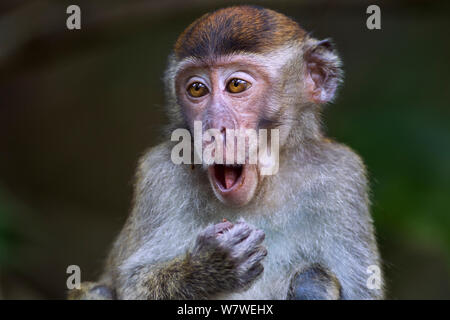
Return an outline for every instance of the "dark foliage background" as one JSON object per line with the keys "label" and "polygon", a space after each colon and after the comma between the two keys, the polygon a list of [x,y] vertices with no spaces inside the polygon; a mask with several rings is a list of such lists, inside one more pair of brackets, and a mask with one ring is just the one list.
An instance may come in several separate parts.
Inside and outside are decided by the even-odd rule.
{"label": "dark foliage background", "polygon": [[[54,1],[5,1],[0,3],[0,298],[65,298],[66,266],[73,264],[81,266],[83,280],[94,279],[101,269],[102,262],[114,237],[120,229],[129,210],[135,165],[140,154],[159,139],[159,131],[166,122],[161,79],[171,47],[178,34],[194,19],[207,11],[230,4],[230,1],[144,1],[140,0]],[[388,298],[450,298],[450,97],[449,66],[450,46],[448,38],[450,24],[448,3],[433,1],[403,1],[389,2],[292,0],[288,1],[251,1],[246,3],[259,4],[278,10],[297,19],[303,27],[319,38],[333,37],[345,65],[345,83],[335,104],[328,106],[324,113],[328,135],[353,147],[365,160],[370,172],[374,215],[389,288]],[[367,4],[379,3],[382,10],[382,31],[369,31],[365,26]],[[77,3],[82,9],[82,31],[68,31],[65,26],[66,6]]]}

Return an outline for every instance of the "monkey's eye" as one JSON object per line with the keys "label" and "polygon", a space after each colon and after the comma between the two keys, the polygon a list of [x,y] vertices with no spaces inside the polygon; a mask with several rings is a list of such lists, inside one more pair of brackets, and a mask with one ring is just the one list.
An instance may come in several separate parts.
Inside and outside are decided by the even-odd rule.
{"label": "monkey's eye", "polygon": [[227,90],[231,93],[239,93],[246,90],[251,87],[251,84],[244,80],[235,78],[231,80],[230,80],[227,86]]}
{"label": "monkey's eye", "polygon": [[199,82],[195,82],[191,84],[187,89],[188,94],[193,97],[200,97],[205,95],[209,92],[207,88],[203,83]]}

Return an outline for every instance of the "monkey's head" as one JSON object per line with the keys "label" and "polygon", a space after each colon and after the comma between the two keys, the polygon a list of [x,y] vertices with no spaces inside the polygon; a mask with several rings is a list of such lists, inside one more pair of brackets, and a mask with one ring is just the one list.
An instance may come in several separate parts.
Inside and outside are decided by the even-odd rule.
{"label": "monkey's head", "polygon": [[[250,6],[238,6],[218,10],[204,15],[190,25],[179,37],[175,44],[166,74],[170,111],[173,124],[187,128],[194,134],[194,121],[201,121],[202,133],[214,128],[218,133],[212,140],[203,142],[203,150],[213,141],[221,143],[225,150],[231,142],[226,132],[251,129],[258,133],[261,128],[269,131],[267,144],[271,146],[271,129],[278,129],[279,148],[298,147],[300,142],[319,138],[320,130],[317,116],[321,105],[332,100],[341,77],[340,61],[328,41],[319,41],[310,37],[297,23],[284,15],[265,8]],[[259,160],[255,163],[249,162],[249,152],[246,148],[244,163],[226,161],[224,152],[224,162],[208,164],[206,171],[215,194],[222,202],[234,206],[243,206],[253,198],[263,180],[262,169],[267,164]]]}

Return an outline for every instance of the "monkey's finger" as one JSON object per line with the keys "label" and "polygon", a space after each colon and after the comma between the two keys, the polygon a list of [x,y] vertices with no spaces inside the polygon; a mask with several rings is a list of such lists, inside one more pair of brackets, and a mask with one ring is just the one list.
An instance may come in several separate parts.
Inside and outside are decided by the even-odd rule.
{"label": "monkey's finger", "polygon": [[258,262],[259,262],[266,257],[268,253],[267,249],[263,246],[258,246],[248,254],[247,258],[250,264],[254,264]]}
{"label": "monkey's finger", "polygon": [[265,232],[260,229],[253,229],[247,238],[237,245],[237,250],[243,253],[247,253],[254,251],[253,249],[257,248],[263,241],[265,238]]}
{"label": "monkey's finger", "polygon": [[253,248],[242,255],[238,258],[243,268],[248,269],[252,268],[254,265],[262,261],[267,255],[267,249],[263,246],[258,246]]}
{"label": "monkey's finger", "polygon": [[252,230],[248,224],[244,223],[237,223],[230,229],[229,229],[221,235],[221,239],[220,240],[229,247],[233,247],[243,241],[251,234]]}
{"label": "monkey's finger", "polygon": [[227,230],[232,228],[233,226],[233,224],[232,223],[228,221],[224,221],[224,222],[219,223],[215,225],[214,226],[214,230],[215,234],[220,234]]}
{"label": "monkey's finger", "polygon": [[248,285],[252,283],[255,280],[263,273],[264,269],[263,265],[260,263],[258,263],[248,270],[243,277],[244,278],[244,282]]}

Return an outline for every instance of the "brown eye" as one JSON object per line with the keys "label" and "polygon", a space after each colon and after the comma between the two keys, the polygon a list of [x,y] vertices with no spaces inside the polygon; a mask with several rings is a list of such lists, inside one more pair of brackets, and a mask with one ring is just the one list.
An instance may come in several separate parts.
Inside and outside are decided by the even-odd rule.
{"label": "brown eye", "polygon": [[251,87],[251,84],[244,80],[235,78],[229,82],[227,86],[227,90],[231,93],[238,93],[246,90],[247,89]]}
{"label": "brown eye", "polygon": [[208,90],[206,86],[202,83],[198,82],[194,82],[189,86],[187,90],[189,95],[193,97],[200,97],[206,95],[208,92]]}

